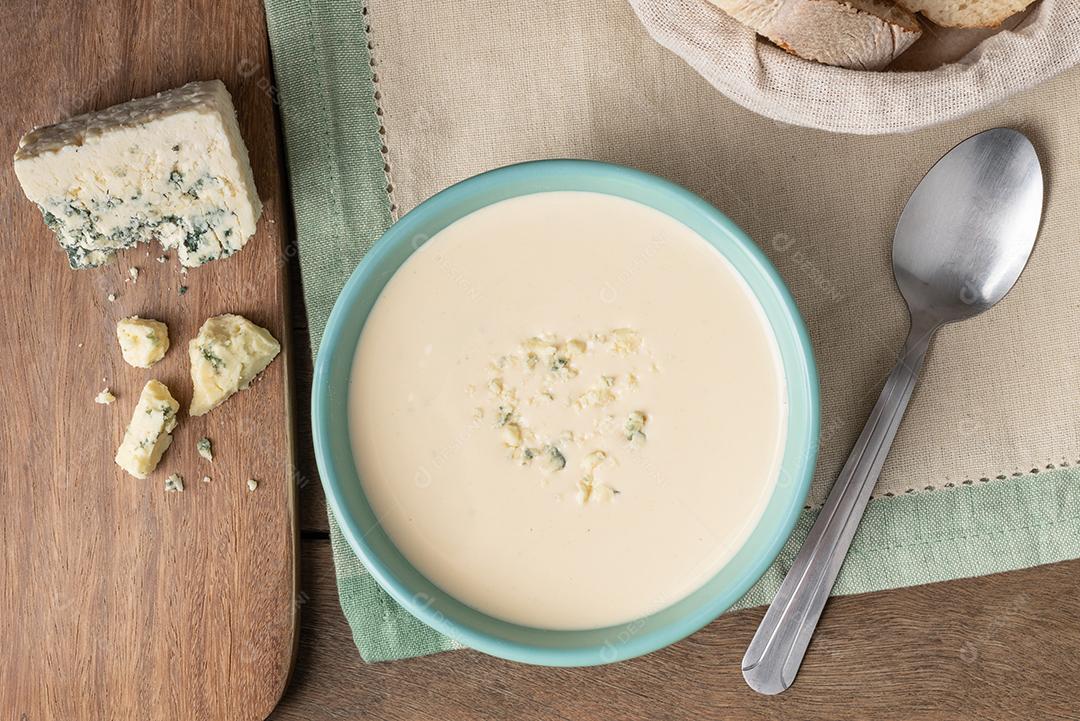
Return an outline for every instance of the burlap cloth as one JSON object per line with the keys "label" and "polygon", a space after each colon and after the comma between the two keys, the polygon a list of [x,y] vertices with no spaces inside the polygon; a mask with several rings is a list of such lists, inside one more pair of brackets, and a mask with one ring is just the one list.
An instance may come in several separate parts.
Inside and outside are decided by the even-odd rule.
{"label": "burlap cloth", "polygon": [[[1042,0],[1018,27],[987,38],[958,62],[919,72],[867,72],[830,67],[795,57],[767,42],[705,0],[629,0],[644,25],[657,41],[679,55],[723,94],[750,110],[780,121],[839,132],[874,134],[909,131],[964,116],[1003,100],[1080,63],[1080,3],[1075,0]],[[927,24],[926,35],[941,32]]]}

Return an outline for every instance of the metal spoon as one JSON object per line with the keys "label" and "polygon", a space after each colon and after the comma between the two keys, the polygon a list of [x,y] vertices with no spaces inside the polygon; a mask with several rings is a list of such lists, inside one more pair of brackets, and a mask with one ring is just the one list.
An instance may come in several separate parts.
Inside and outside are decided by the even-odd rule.
{"label": "metal spoon", "polygon": [[752,689],[764,694],[777,694],[787,689],[793,682],[903,416],[933,333],[942,325],[976,316],[1001,300],[1016,282],[1032,251],[1042,214],[1043,179],[1039,160],[1029,139],[1013,129],[997,128],[977,134],[956,146],[933,166],[911,195],[899,219],[893,241],[893,265],[896,282],[908,306],[912,325],[903,351],[825,504],[747,650],[742,663],[743,676]]}

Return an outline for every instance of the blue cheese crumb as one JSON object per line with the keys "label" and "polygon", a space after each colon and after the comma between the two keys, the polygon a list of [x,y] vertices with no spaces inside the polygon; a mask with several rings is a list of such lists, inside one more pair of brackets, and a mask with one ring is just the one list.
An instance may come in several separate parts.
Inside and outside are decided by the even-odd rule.
{"label": "blue cheese crumb", "polygon": [[253,479],[247,479],[247,487],[249,492],[253,492],[257,489],[259,484],[257,480]]}
{"label": "blue cheese crumb", "polygon": [[623,355],[628,355],[637,353],[641,350],[643,343],[641,336],[637,331],[629,328],[620,328],[612,331],[610,335],[611,348],[616,354]]}
{"label": "blue cheese crumb", "polygon": [[541,454],[542,460],[541,467],[547,472],[552,473],[560,471],[564,469],[566,465],[566,459],[562,452],[555,445],[548,445],[543,449]]}
{"label": "blue cheese crumb", "polygon": [[182,476],[177,473],[173,473],[165,479],[164,486],[165,490],[169,492],[180,492],[184,491],[184,484]]}
{"label": "blue cheese crumb", "polygon": [[172,443],[171,431],[176,427],[179,403],[174,399],[166,386],[156,380],[149,380],[143,388],[129,424],[124,434],[124,438],[116,453],[115,460],[119,466],[136,478],[145,479],[155,469],[163,454]]}
{"label": "blue cheese crumb", "polygon": [[581,462],[581,467],[584,472],[591,475],[593,471],[607,459],[607,454],[601,450],[597,450],[588,454]]}
{"label": "blue cheese crumb", "polygon": [[520,427],[515,424],[509,423],[502,427],[502,439],[505,445],[512,448],[516,448],[522,444],[522,435]]}
{"label": "blue cheese crumb", "polygon": [[116,332],[124,361],[133,367],[149,368],[163,358],[170,345],[168,329],[164,323],[156,320],[133,316],[117,321]]}
{"label": "blue cheese crumb", "polygon": [[207,461],[213,461],[212,443],[207,437],[203,437],[197,442],[196,446],[198,454]]}
{"label": "blue cheese crumb", "polygon": [[96,403],[106,405],[113,403],[116,399],[115,395],[111,392],[109,388],[105,388],[100,391],[94,399]]}
{"label": "blue cheese crumb", "polygon": [[624,433],[626,440],[628,440],[632,446],[638,446],[646,440],[646,436],[643,430],[647,419],[644,413],[640,411],[633,411],[628,416],[624,424]]}
{"label": "blue cheese crumb", "polygon": [[[610,502],[621,493],[605,476],[620,466],[619,454],[639,448],[645,441],[646,412],[633,409],[631,398],[642,385],[642,374],[652,361],[652,355],[641,333],[632,328],[623,327],[574,337],[545,333],[526,338],[514,350],[489,360],[485,385],[465,385],[465,394],[476,402],[474,392],[486,386],[485,403],[473,411],[473,424],[490,417],[509,459],[534,468],[548,476],[541,483],[558,483],[563,489],[554,496],[570,498],[575,494],[579,504]],[[564,405],[575,417],[566,419],[571,428],[550,427],[550,419],[530,414],[528,407],[538,405],[556,409]],[[562,473],[572,458],[574,466],[580,464],[581,474]],[[582,383],[579,377],[596,372],[592,379]],[[593,431],[585,430],[591,422]]]}

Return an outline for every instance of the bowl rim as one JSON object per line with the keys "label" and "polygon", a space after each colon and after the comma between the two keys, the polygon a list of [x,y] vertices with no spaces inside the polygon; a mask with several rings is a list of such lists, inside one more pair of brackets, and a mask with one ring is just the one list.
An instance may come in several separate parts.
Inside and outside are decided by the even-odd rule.
{"label": "bowl rim", "polygon": [[[688,189],[643,171],[593,160],[555,159],[524,162],[493,169],[459,182],[430,197],[389,227],[348,278],[328,318],[315,364],[311,403],[313,438],[317,466],[328,503],[343,536],[381,588],[421,622],[475,650],[514,661],[553,666],[595,665],[623,660],[657,650],[692,634],[732,606],[763,574],[785,545],[803,508],[817,456],[820,409],[817,370],[806,326],[785,283],[757,245],[724,214]],[[500,200],[550,190],[581,190],[606,193],[645,203],[697,231],[733,265],[765,312],[781,356],[786,381],[788,420],[779,478],[760,519],[738,551],[712,579],[685,598],[642,619],[601,629],[566,631],[531,628],[494,619],[452,598],[420,574],[392,544],[365,499],[348,438],[347,391],[356,344],[371,309],[389,278],[416,249],[452,221]],[[735,565],[737,575],[718,590],[709,588]],[[762,531],[765,517],[771,516],[771,530]],[[439,226],[429,233],[424,229],[433,223]],[[713,232],[712,236],[700,232],[701,226]]]}

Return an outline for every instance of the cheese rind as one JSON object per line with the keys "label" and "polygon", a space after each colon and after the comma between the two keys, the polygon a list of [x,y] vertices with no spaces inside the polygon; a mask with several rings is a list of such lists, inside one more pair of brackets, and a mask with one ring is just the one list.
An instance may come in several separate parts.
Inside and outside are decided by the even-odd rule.
{"label": "cheese rind", "polygon": [[133,317],[118,320],[116,331],[123,358],[132,367],[149,368],[163,357],[170,346],[168,329],[165,323],[155,320]]}
{"label": "cheese rind", "polygon": [[144,479],[156,468],[163,454],[172,443],[171,431],[176,427],[179,405],[165,385],[156,380],[151,380],[144,386],[121,444],[116,453],[115,462],[134,477]]}
{"label": "cheese rind", "polygon": [[183,266],[192,267],[236,253],[254,232],[261,209],[246,149],[237,123],[231,97],[221,80],[191,83],[150,97],[138,99],[33,130],[22,138],[14,159],[15,171],[27,197],[38,205],[48,226],[54,231],[73,268],[96,267],[112,260],[118,251],[155,238],[167,249],[175,249]]}
{"label": "cheese rind", "polygon": [[189,416],[203,415],[219,405],[239,390],[246,389],[252,381],[280,352],[280,344],[267,330],[236,314],[225,314],[209,318],[202,326],[196,338],[189,342],[189,355],[194,391]]}

